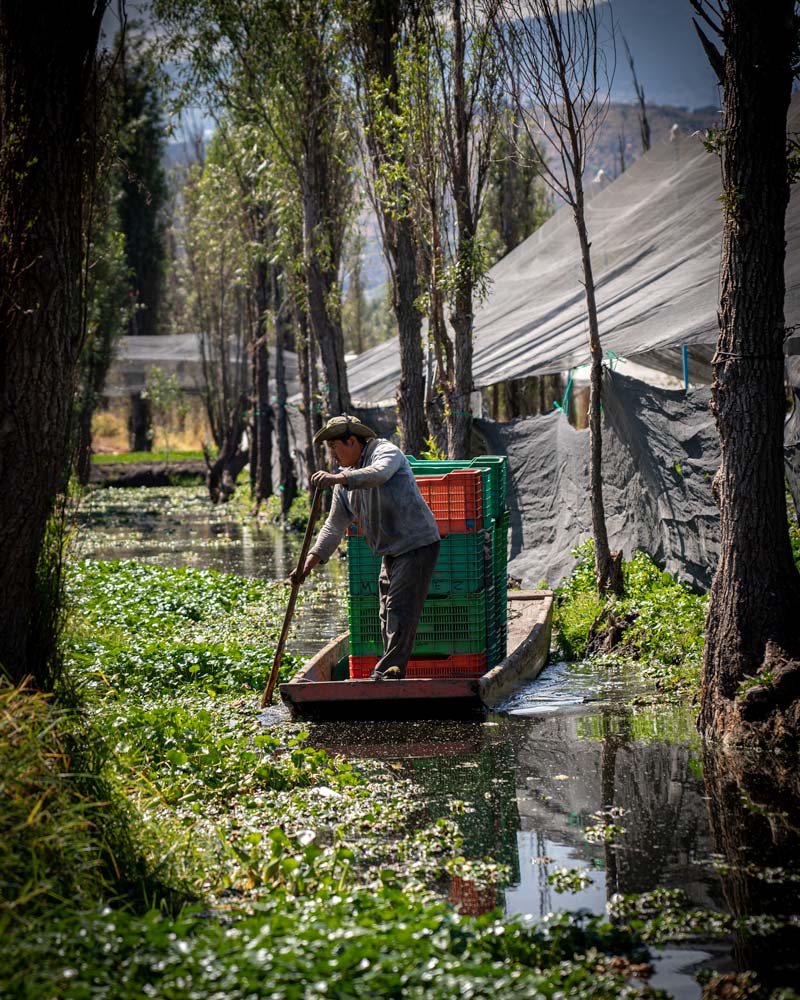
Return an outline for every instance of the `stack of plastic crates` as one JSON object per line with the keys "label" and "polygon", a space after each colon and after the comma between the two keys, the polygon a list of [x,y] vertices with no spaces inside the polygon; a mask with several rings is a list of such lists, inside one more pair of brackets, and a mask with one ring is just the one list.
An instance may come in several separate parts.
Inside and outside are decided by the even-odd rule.
{"label": "stack of plastic crates", "polygon": [[[459,462],[439,462],[409,459],[421,492],[433,512],[443,540],[419,626],[406,677],[478,677],[504,658],[506,651],[506,567],[508,516],[505,510],[506,480],[505,457],[492,457]],[[371,552],[355,527],[348,536],[350,653],[350,677],[367,678],[383,651],[378,612],[378,578],[382,559]]]}

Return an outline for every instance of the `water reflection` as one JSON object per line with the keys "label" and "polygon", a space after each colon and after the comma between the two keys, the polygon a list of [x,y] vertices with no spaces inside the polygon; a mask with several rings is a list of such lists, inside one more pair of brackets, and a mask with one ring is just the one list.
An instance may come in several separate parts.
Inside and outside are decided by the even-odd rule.
{"label": "water reflection", "polygon": [[[74,516],[78,527],[76,556],[100,560],[131,559],[166,567],[209,569],[267,580],[285,580],[297,560],[302,539],[298,532],[285,532],[277,526],[257,522],[234,505],[212,506],[202,487],[168,487],[160,488],[103,489],[92,492]],[[299,607],[289,639],[289,649],[297,655],[308,656],[347,628],[347,611],[341,595],[346,583],[346,568],[335,558],[315,572],[304,587],[304,600]]]}
{"label": "water reflection", "polygon": [[754,934],[738,929],[734,935],[734,953],[738,970],[753,969],[767,987],[800,986],[800,865],[797,860],[800,843],[800,775],[795,758],[775,755],[767,762],[760,756],[733,749],[707,747],[702,755],[713,845],[719,856],[724,894],[731,911],[739,919],[761,914],[780,919],[782,925],[767,933]]}
{"label": "water reflection", "polygon": [[[725,911],[728,905],[720,878],[711,861],[715,849],[709,824],[700,748],[688,709],[658,710],[630,707],[631,685],[641,691],[641,681],[610,673],[589,672],[581,665],[555,664],[529,689],[514,700],[508,713],[493,714],[484,724],[407,723],[314,727],[312,741],[347,756],[395,760],[416,783],[430,819],[444,814],[454,799],[465,803],[465,812],[452,815],[461,829],[467,858],[487,858],[507,864],[512,874],[503,891],[458,880],[449,887],[450,900],[468,913],[500,904],[508,915],[542,917],[553,911],[585,909],[602,915],[612,894],[643,892],[659,886],[684,889],[693,906]],[[701,996],[692,971],[699,962],[730,969],[729,946],[721,944],[702,951],[670,948],[657,955],[655,983],[682,1000]],[[577,869],[589,876],[576,892],[556,891],[558,869]],[[601,832],[610,822],[625,828],[614,842],[606,842]]]}

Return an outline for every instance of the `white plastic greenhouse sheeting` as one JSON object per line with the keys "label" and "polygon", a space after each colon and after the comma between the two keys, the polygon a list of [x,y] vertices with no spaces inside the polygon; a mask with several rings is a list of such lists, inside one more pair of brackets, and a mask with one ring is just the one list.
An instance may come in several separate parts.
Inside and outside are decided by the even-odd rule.
{"label": "white plastic greenhouse sheeting", "polygon": [[[169,375],[176,375],[182,388],[189,391],[199,390],[203,383],[202,365],[199,334],[182,334],[167,336],[134,336],[121,338],[106,383],[104,394],[108,396],[122,396],[139,392],[144,388],[148,369],[154,366],[161,368]],[[287,383],[290,395],[299,392],[297,356],[291,352],[284,352]],[[270,377],[274,385],[275,360],[274,351],[270,349]],[[241,363],[247,367],[250,363],[249,356],[245,353]],[[231,362],[236,362],[236,354],[231,352]]]}
{"label": "white plastic greenhouse sheeting", "polygon": [[[705,149],[699,136],[676,136],[658,144],[586,205],[602,342],[606,351],[681,374],[681,345],[699,348],[690,356],[690,379],[707,381],[709,346],[716,340],[722,222],[720,165],[717,157]],[[587,328],[579,249],[572,212],[564,207],[541,228],[492,268],[488,299],[476,310],[473,372],[476,386],[574,368],[588,362]],[[392,399],[400,378],[397,339],[366,352],[347,366],[352,399],[364,404]],[[786,327],[800,324],[800,192],[795,185],[786,218]],[[789,114],[789,131],[800,129],[800,95],[796,95]]]}

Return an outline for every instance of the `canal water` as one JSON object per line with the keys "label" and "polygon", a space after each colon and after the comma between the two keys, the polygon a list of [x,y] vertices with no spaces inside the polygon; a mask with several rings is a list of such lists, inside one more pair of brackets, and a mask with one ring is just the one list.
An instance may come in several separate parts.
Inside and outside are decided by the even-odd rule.
{"label": "canal water", "polygon": [[[537,680],[482,722],[341,724],[312,727],[311,743],[348,757],[388,760],[417,785],[427,818],[455,817],[469,858],[490,857],[510,872],[501,886],[480,886],[454,878],[448,894],[461,911],[476,913],[501,904],[507,914],[540,919],[553,912],[583,910],[600,915],[617,896],[663,888],[684,890],[693,907],[746,917],[800,912],[797,854],[800,843],[800,786],[792,768],[778,778],[774,761],[721,757],[699,743],[690,706],[659,705],[634,667],[601,668],[551,661]],[[296,561],[300,538],[270,526],[258,525],[229,508],[212,508],[200,490],[174,489],[109,490],[94,494],[79,513],[80,555],[97,559],[126,558],[168,566],[196,566],[268,579],[285,579]],[[680,1000],[700,998],[697,968],[721,971],[758,967],[779,985],[796,987],[799,917],[758,937],[744,932],[654,951],[654,983]],[[310,578],[311,594],[301,610],[288,644],[293,654],[310,655],[346,627],[346,568],[334,559]],[[558,870],[571,870],[569,891],[559,892]]]}

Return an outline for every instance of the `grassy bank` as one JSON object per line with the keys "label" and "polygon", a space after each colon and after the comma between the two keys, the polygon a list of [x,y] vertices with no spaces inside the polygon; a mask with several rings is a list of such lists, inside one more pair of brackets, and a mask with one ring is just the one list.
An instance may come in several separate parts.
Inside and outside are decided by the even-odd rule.
{"label": "grassy bank", "polygon": [[204,461],[204,455],[202,451],[181,451],[173,450],[171,451],[132,452],[108,453],[96,453],[92,455],[92,464],[120,464],[153,463],[176,461]]}
{"label": "grassy bank", "polygon": [[695,593],[656,566],[648,556],[640,552],[623,564],[624,596],[607,609],[597,593],[594,575],[594,548],[591,540],[572,551],[578,561],[570,579],[558,589],[554,622],[554,638],[561,655],[568,659],[589,658],[607,665],[635,661],[645,675],[654,680],[661,693],[676,697],[692,697],[700,686],[707,596]]}

